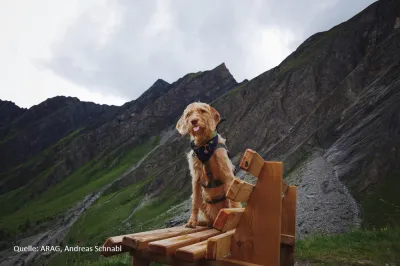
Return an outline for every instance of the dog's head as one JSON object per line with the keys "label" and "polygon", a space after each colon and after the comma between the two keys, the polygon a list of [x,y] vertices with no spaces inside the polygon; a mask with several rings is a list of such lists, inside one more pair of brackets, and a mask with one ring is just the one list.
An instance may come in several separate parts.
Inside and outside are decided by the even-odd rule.
{"label": "dog's head", "polygon": [[207,137],[211,136],[216,129],[217,124],[220,122],[220,115],[214,108],[209,105],[205,103],[195,102],[188,105],[184,111],[176,126],[176,128],[181,135],[185,135],[189,133],[192,137],[196,138]]}

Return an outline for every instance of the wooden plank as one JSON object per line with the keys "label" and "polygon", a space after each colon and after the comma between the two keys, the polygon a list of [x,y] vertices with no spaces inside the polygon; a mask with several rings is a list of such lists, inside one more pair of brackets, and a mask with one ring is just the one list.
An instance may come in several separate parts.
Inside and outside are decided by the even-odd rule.
{"label": "wooden plank", "polygon": [[282,181],[282,197],[285,196],[285,195],[287,192],[289,186],[285,183],[287,182]]}
{"label": "wooden plank", "polygon": [[283,266],[289,265],[293,266],[294,264],[294,246],[292,245],[287,245],[283,244],[281,245],[280,258],[280,265]]}
{"label": "wooden plank", "polygon": [[[103,245],[104,249],[101,253],[104,257],[107,257],[126,252],[131,250],[131,248],[135,248],[137,246],[128,241],[123,242],[123,238],[132,238],[142,236],[155,235],[171,232],[189,233],[197,232],[202,230],[206,230],[208,227],[199,227],[194,230],[190,228],[186,228],[182,226],[178,226],[176,227],[168,228],[149,231],[136,233],[132,234],[121,235],[108,238]],[[122,251],[116,252],[110,251],[111,249],[117,247]],[[175,236],[177,235],[172,235]]]}
{"label": "wooden plank", "polygon": [[231,240],[233,235],[235,231],[235,229],[229,231],[219,235],[209,238],[207,242],[206,259],[208,259],[217,260],[227,256],[230,252],[231,244]]}
{"label": "wooden plank", "polygon": [[265,162],[258,178],[256,186],[249,200],[240,220],[235,233],[232,238],[231,247],[232,259],[263,265],[279,265],[280,259],[281,225],[282,197],[282,178],[283,166],[281,162]]}
{"label": "wooden plank", "polygon": [[281,234],[281,244],[292,245],[294,245],[294,236],[292,235]]}
{"label": "wooden plank", "polygon": [[[103,247],[113,248],[117,247],[122,250],[118,252],[107,251],[105,250],[100,253],[105,257],[108,257],[126,252],[130,251],[132,247],[127,246],[121,243],[124,236],[130,236],[134,237],[134,235],[122,235],[120,236],[111,237],[104,243]],[[281,243],[287,244],[289,245],[293,245],[294,240],[294,236],[282,235],[281,238]],[[231,235],[236,230],[232,230],[230,231],[229,231],[224,234],[218,235],[208,239],[219,239],[219,237],[223,238],[226,234]],[[208,258],[215,258],[215,256],[211,254]],[[137,234],[142,234],[146,233],[147,234],[148,232],[142,232],[144,233],[139,233]],[[202,228],[202,230],[206,230],[206,228]],[[155,230],[155,231],[159,231],[160,230]],[[153,232],[153,231],[149,231],[149,232]]]}
{"label": "wooden plank", "polygon": [[207,239],[203,241],[192,245],[186,246],[185,246],[176,250],[175,257],[180,260],[190,262],[192,262],[205,258],[207,246]]}
{"label": "wooden plank", "polygon": [[[108,238],[103,245],[103,250],[101,251],[101,255],[105,256],[103,257],[108,257],[122,253],[127,252],[131,249],[130,248],[122,244],[122,238],[125,236],[123,235],[119,236],[117,236]],[[118,249],[120,251],[115,251]]]}
{"label": "wooden plank", "polygon": [[294,186],[289,186],[287,190],[286,194],[282,200],[282,213],[281,228],[281,232],[283,239],[281,247],[281,261],[280,265],[285,266],[294,266],[294,248],[296,228],[296,206],[297,188]]}
{"label": "wooden plank", "polygon": [[240,164],[240,168],[246,171],[252,175],[256,177],[258,177],[260,173],[265,161],[264,160],[260,155],[253,150],[249,149],[247,149],[241,160]]}
{"label": "wooden plank", "polygon": [[151,242],[148,245],[149,250],[152,252],[164,255],[174,254],[177,249],[185,246],[194,244],[205,240],[213,236],[220,234],[221,232],[215,229],[207,230],[191,234],[179,236]]}
{"label": "wooden plank", "polygon": [[209,229],[206,227],[197,226],[196,228],[187,228],[183,226],[176,227],[168,228],[145,232],[129,235],[123,236],[122,240],[122,244],[131,248],[140,250],[148,248],[148,243],[159,240],[177,236],[198,232],[203,231]]}
{"label": "wooden plank", "polygon": [[294,186],[289,186],[287,192],[285,196],[282,200],[282,212],[281,229],[281,233],[285,235],[290,235],[294,236],[296,231],[296,206],[297,188]]}
{"label": "wooden plank", "polygon": [[254,189],[255,186],[239,179],[235,178],[232,182],[226,194],[227,198],[228,198],[235,202],[247,202]]}
{"label": "wooden plank", "polygon": [[214,228],[223,232],[227,232],[228,231],[236,228],[241,217],[243,212],[244,212],[245,208],[225,208],[220,210],[214,222],[213,226]]}

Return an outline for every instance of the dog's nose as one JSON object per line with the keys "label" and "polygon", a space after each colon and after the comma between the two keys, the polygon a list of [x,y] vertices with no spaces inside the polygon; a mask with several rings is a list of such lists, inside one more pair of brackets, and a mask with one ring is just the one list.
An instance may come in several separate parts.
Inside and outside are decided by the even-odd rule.
{"label": "dog's nose", "polygon": [[192,125],[196,125],[198,121],[198,119],[195,119],[191,120]]}

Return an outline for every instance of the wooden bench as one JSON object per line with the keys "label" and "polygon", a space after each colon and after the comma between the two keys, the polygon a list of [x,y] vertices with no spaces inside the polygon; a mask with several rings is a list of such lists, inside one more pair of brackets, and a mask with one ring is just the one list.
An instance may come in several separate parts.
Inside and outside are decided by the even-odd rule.
{"label": "wooden bench", "polygon": [[257,178],[256,186],[235,178],[227,192],[227,197],[234,201],[246,203],[246,208],[222,209],[216,219],[212,228],[198,226],[194,229],[181,226],[119,236],[111,237],[104,243],[103,248],[119,247],[119,252],[106,251],[102,252],[103,256],[107,257],[124,252],[130,252],[134,266],[148,266],[153,261],[169,265],[245,265],[249,266],[266,265],[276,266],[281,265],[294,265],[294,251],[296,216],[296,187],[287,185],[282,179],[283,167],[281,162],[264,161],[262,157],[253,150],[247,149],[240,163],[240,168]]}

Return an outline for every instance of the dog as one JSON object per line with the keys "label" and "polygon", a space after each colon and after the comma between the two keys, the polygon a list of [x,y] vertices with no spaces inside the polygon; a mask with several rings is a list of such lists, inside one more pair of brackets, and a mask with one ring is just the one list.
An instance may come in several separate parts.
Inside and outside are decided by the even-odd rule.
{"label": "dog", "polygon": [[241,207],[240,203],[232,201],[226,198],[226,193],[234,177],[234,166],[229,158],[225,143],[226,141],[216,130],[221,118],[220,114],[212,107],[208,104],[200,102],[194,102],[187,106],[175,127],[182,136],[189,134],[191,139],[191,144],[192,150],[187,154],[187,158],[192,179],[192,207],[190,219],[185,226],[191,228],[195,228],[198,224],[198,215],[200,210],[206,220],[206,224],[211,228],[219,212],[223,208],[236,208]]}

